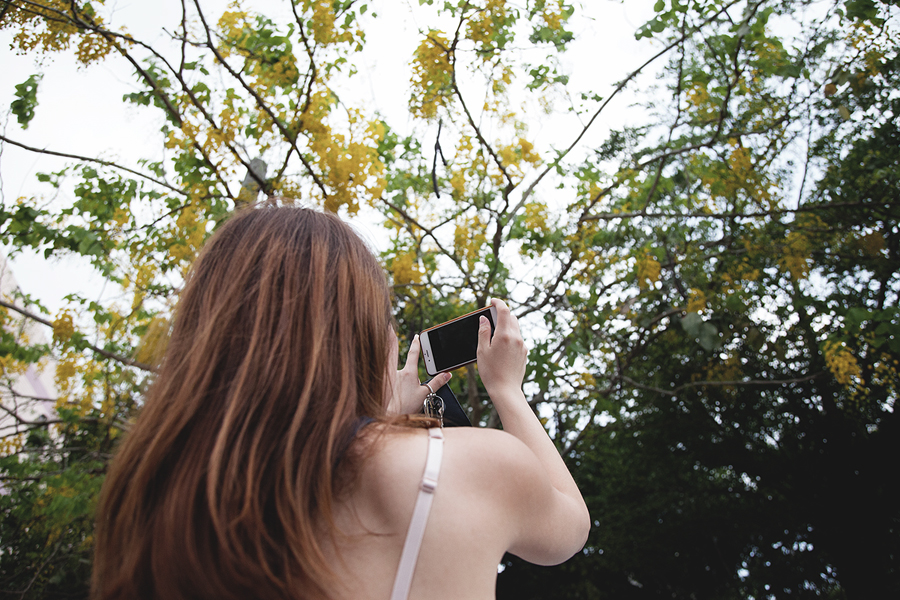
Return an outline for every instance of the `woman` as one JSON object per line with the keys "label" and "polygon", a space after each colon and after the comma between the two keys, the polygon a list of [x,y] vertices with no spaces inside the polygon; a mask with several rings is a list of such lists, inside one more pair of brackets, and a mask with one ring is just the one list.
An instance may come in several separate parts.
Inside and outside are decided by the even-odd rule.
{"label": "woman", "polygon": [[[538,565],[563,562],[583,546],[590,524],[584,501],[560,457],[521,392],[527,354],[516,321],[505,304],[494,300],[498,315],[494,338],[485,320],[479,334],[478,363],[481,378],[502,420],[504,431],[469,428],[444,429],[441,449],[437,431],[412,426],[428,392],[417,380],[418,344],[414,343],[399,373],[397,339],[391,327],[390,293],[383,270],[361,240],[338,217],[305,209],[285,207],[244,210],[225,223],[207,244],[191,271],[177,310],[166,356],[138,419],[110,467],[98,507],[93,592],[96,599],[265,598],[387,599],[394,598],[493,598],[498,563],[506,550]],[[405,540],[419,495],[431,502],[418,552]],[[440,459],[438,486],[421,493],[425,463]],[[409,581],[397,576],[405,545],[408,549],[403,560]],[[432,384],[440,387],[450,376],[443,373]]]}

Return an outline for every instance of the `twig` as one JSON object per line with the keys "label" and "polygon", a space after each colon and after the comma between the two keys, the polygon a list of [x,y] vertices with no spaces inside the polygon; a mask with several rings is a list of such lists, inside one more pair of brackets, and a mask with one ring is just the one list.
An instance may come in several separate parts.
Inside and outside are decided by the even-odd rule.
{"label": "twig", "polygon": [[[627,219],[642,217],[647,218],[682,219],[700,218],[721,220],[742,219],[765,218],[782,215],[815,212],[836,208],[871,207],[879,204],[871,202],[845,202],[841,203],[831,203],[805,207],[799,207],[795,209],[783,209],[742,213],[738,212],[716,213],[694,212],[681,213],[669,212],[648,213],[644,212],[614,213],[601,213],[584,217],[584,221]],[[885,206],[890,205],[886,201]]]}
{"label": "twig", "polygon": [[701,387],[746,386],[777,386],[788,385],[807,382],[817,378],[825,374],[825,370],[807,376],[789,379],[777,380],[732,380],[710,381],[700,381],[687,383],[677,387],[672,390],[666,390],[640,383],[624,375],[621,376],[622,381],[637,388],[671,397],[675,397],[683,391],[690,388]]}
{"label": "twig", "polygon": [[[150,365],[109,351],[85,341],[84,343],[86,347],[103,356],[129,366],[135,367],[148,372],[154,372],[157,370]],[[29,319],[51,328],[53,327],[53,323],[25,309],[8,302],[0,300],[0,306],[14,311]]]}
{"label": "twig", "polygon": [[110,161],[68,153],[33,147],[11,139],[0,133],[0,140],[31,152],[72,159],[84,162],[94,163],[124,171],[132,174],[166,188],[184,196],[188,196],[186,192],[164,181],[158,179],[149,175]]}

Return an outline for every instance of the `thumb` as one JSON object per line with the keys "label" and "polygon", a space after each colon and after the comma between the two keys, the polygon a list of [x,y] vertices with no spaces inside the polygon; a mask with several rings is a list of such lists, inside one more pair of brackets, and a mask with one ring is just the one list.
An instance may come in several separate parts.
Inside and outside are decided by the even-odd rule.
{"label": "thumb", "polygon": [[491,329],[489,321],[485,315],[479,316],[478,343],[478,349],[480,350],[489,348],[491,344]]}
{"label": "thumb", "polygon": [[417,367],[420,353],[420,346],[419,335],[416,334],[410,347],[407,356],[404,368],[404,370],[409,370],[414,372]]}

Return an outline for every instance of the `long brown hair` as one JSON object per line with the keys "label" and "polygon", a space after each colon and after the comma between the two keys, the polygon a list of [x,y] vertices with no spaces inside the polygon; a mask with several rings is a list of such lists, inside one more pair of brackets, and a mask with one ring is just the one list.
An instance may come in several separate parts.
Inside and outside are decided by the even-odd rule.
{"label": "long brown hair", "polygon": [[110,467],[98,508],[93,590],[95,599],[266,598],[326,597],[332,578],[321,544],[322,529],[335,536],[332,515],[336,465],[360,418],[383,418],[390,329],[390,294],[385,274],[363,242],[336,216],[307,209],[283,207],[246,209],[232,217],[212,236],[192,269],[179,302],[165,358],[136,423]]}

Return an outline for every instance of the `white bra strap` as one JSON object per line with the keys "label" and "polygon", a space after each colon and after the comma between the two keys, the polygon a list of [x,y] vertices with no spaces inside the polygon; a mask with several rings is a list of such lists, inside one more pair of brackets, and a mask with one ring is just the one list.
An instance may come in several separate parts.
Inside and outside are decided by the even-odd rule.
{"label": "white bra strap", "polygon": [[407,534],[393,588],[391,600],[407,600],[414,572],[436,488],[442,460],[443,446],[443,433],[441,428],[431,428],[429,432],[429,441],[425,469]]}

